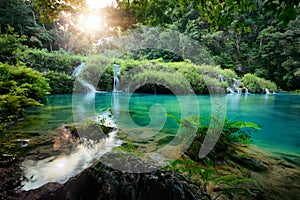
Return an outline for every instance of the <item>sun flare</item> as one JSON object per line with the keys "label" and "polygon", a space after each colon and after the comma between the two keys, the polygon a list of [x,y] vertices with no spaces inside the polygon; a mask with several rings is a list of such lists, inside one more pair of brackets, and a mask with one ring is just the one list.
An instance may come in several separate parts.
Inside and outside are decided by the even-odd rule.
{"label": "sun flare", "polygon": [[90,9],[97,9],[102,8],[109,5],[113,4],[116,1],[112,0],[86,0],[86,2]]}
{"label": "sun flare", "polygon": [[81,14],[78,19],[79,29],[83,31],[91,31],[100,30],[103,25],[102,21],[99,15],[94,14],[90,13],[92,14]]}

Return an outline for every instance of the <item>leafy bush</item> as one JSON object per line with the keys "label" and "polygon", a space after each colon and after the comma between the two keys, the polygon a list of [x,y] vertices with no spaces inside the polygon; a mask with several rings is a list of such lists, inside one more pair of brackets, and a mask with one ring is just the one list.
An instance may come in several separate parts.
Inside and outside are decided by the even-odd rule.
{"label": "leafy bush", "polygon": [[[210,159],[216,161],[223,160],[225,156],[229,154],[231,148],[236,142],[249,143],[251,142],[250,136],[252,132],[257,132],[261,127],[256,124],[251,122],[235,121],[226,120],[223,127],[222,132],[216,144],[212,150],[207,156]],[[209,126],[205,123],[201,123],[202,125],[198,128],[196,136],[192,143],[187,151],[187,155],[192,159],[196,161],[202,161],[198,156],[200,148],[208,131]]]}
{"label": "leafy bush", "polygon": [[30,67],[37,70],[41,72],[45,72],[49,70],[54,71],[65,72],[63,73],[71,74],[71,73],[75,67],[85,60],[85,58],[81,56],[68,54],[66,51],[62,50],[58,51],[48,52],[48,50],[44,49],[40,50],[36,49],[28,49],[24,51],[20,51],[16,53],[16,58],[20,61],[25,63],[27,67]]}
{"label": "leafy bush", "polygon": [[[191,86],[196,94],[221,93],[225,93],[224,87],[228,87],[227,83],[221,82],[219,80],[220,73],[226,77],[229,85],[233,84],[233,78],[238,78],[237,74],[232,70],[228,69],[221,70],[218,66],[202,65],[196,65],[188,61],[180,62],[164,62],[162,58],[155,60],[144,60],[122,59],[110,59],[100,56],[89,58],[84,69],[78,77],[96,86],[101,90],[111,91],[113,88],[113,64],[119,64],[121,71],[119,77],[119,90],[134,92],[137,88],[137,92],[152,93],[155,91],[159,93],[170,93],[170,88],[176,89],[178,93],[185,94],[192,92],[187,90],[185,90]],[[272,82],[251,74],[246,74],[243,79],[243,85],[247,87],[252,93],[262,92],[262,88],[267,88],[271,91],[276,91],[276,85]]]}
{"label": "leafy bush", "polygon": [[252,74],[248,73],[243,76],[242,80],[244,84],[250,91],[255,93],[255,92],[259,93],[264,91],[263,89],[267,88],[272,92],[276,91],[277,89],[277,88],[276,84],[268,80],[266,80],[263,78],[258,77]]}
{"label": "leafy bush", "polygon": [[[131,92],[148,83],[155,84],[158,88],[163,86],[170,89],[177,94],[183,94],[192,92],[186,89],[190,88],[188,84],[184,79],[184,77],[171,68],[167,66],[162,63],[153,61],[152,63],[144,61],[139,63],[138,65],[125,65],[128,66],[122,73],[122,84],[121,84],[123,88],[119,88],[125,90],[128,86]],[[152,92],[150,87],[150,90],[144,92]]]}
{"label": "leafy bush", "polygon": [[24,36],[20,36],[17,34],[13,34],[13,29],[12,27],[8,27],[8,31],[12,34],[0,34],[0,62],[7,62],[11,64],[15,64],[16,62],[16,54],[21,51],[27,48],[26,46],[22,44],[26,39],[26,37]]}
{"label": "leafy bush", "polygon": [[49,86],[46,79],[42,75],[42,74],[30,68],[25,67],[22,63],[15,66],[0,63],[0,124],[4,124],[7,122],[15,121],[18,118],[24,116],[24,108],[30,106],[41,106],[40,100],[47,94],[49,90]]}
{"label": "leafy bush", "polygon": [[130,52],[130,57],[137,60],[145,60],[143,59],[152,60],[161,58],[166,62],[178,62],[183,61],[183,58],[176,54],[171,52],[160,49],[154,49],[146,48],[144,49],[140,49]]}
{"label": "leafy bush", "polygon": [[[204,185],[206,189],[208,194],[215,197],[214,199],[216,199],[223,194],[228,197],[232,197],[232,195],[237,194],[241,194],[249,197],[249,190],[241,185],[243,183],[252,183],[256,185],[257,183],[255,180],[241,176],[233,174],[222,176],[216,177],[218,178],[213,178],[214,172],[212,169],[201,166],[200,164],[192,160],[187,157],[183,158],[180,158],[176,160],[163,168],[166,170],[171,170],[177,173],[186,174],[190,177],[192,181],[199,185],[203,186]],[[213,191],[209,190],[209,186],[212,184],[218,185],[218,191]],[[212,193],[216,192],[216,194]]]}
{"label": "leafy bush", "polygon": [[124,85],[126,85],[125,80],[129,84],[132,82],[142,85],[147,82],[150,82],[151,80],[156,81],[158,86],[160,85],[171,86],[170,88],[175,88],[180,93],[185,94],[192,92],[185,90],[191,87],[193,88],[194,92],[198,94],[209,93],[208,86],[212,88],[214,93],[220,92],[219,90],[223,88],[221,83],[218,80],[218,67],[211,66],[207,65],[203,65],[199,66],[187,61],[183,62],[165,62],[161,59],[156,60],[146,60],[142,61],[130,60],[119,60],[118,62],[121,66],[121,79]]}
{"label": "leafy bush", "polygon": [[48,81],[50,88],[50,93],[53,94],[61,94],[72,93],[73,91],[74,82],[74,78],[69,75],[63,74],[58,72],[50,71],[43,74],[43,76],[48,79]]}

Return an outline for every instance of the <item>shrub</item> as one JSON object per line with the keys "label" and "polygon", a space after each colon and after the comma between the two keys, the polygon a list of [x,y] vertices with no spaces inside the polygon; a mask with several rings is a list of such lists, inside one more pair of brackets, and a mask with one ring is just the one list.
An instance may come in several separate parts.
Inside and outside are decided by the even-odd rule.
{"label": "shrub", "polygon": [[50,88],[50,93],[53,94],[61,94],[72,93],[73,91],[74,82],[74,78],[69,75],[60,73],[58,72],[50,71],[43,74],[43,76],[48,79],[48,81]]}
{"label": "shrub", "polygon": [[67,74],[71,74],[71,73],[75,67],[85,60],[86,59],[82,56],[75,55],[69,54],[65,51],[64,50],[49,52],[45,49],[40,50],[36,49],[28,49],[24,51],[19,51],[16,55],[17,60],[25,63],[27,67],[30,67],[37,70],[41,72],[46,72],[50,70],[53,71],[57,71],[62,72]]}
{"label": "shrub", "polygon": [[129,59],[124,60],[118,59],[109,59],[102,57],[93,57],[88,60],[84,69],[78,77],[83,79],[94,85],[98,85],[98,89],[105,90],[113,90],[113,64],[117,63],[120,64],[121,70],[119,80],[120,78],[119,90],[128,91],[128,89],[132,92],[140,86],[148,85],[138,92],[153,93],[153,88],[155,87],[161,89],[161,91],[171,92],[165,89],[169,87],[177,90],[178,94],[186,94],[192,92],[186,90],[191,86],[196,94],[209,93],[207,86],[209,85],[213,87],[213,92],[218,93],[223,88],[221,83],[218,80],[219,68],[214,66],[204,65],[199,66],[187,61],[183,62],[163,62],[163,59],[151,60],[141,60],[141,61]]}
{"label": "shrub", "polygon": [[18,118],[24,116],[24,108],[30,106],[39,106],[43,105],[40,102],[43,97],[47,94],[49,90],[49,86],[46,79],[42,75],[42,74],[30,68],[25,67],[22,63],[15,66],[0,63],[0,125],[9,122],[14,121]]}
{"label": "shrub", "polygon": [[0,34],[0,62],[7,62],[11,64],[15,64],[16,62],[16,54],[21,51],[27,49],[25,48],[29,48],[21,43],[27,40],[25,36],[20,36],[17,34],[13,33],[14,29],[13,27],[8,26],[8,30],[9,34]]}
{"label": "shrub", "polygon": [[[223,160],[225,156],[230,153],[230,148],[237,142],[241,142],[247,144],[251,142],[250,136],[252,132],[256,132],[262,128],[258,125],[252,122],[234,121],[226,120],[223,127],[222,132],[217,142],[210,153],[206,156],[210,159],[216,161]],[[205,123],[201,123],[202,125],[198,128],[196,136],[187,151],[187,155],[192,159],[196,161],[203,161],[199,158],[198,154],[208,130],[209,126]]]}
{"label": "shrub", "polygon": [[242,79],[244,86],[248,88],[251,92],[263,92],[264,87],[265,88],[269,88],[268,89],[273,92],[277,90],[277,88],[276,84],[268,80],[266,80],[263,78],[258,77],[252,74],[248,73],[249,74],[245,74]]}

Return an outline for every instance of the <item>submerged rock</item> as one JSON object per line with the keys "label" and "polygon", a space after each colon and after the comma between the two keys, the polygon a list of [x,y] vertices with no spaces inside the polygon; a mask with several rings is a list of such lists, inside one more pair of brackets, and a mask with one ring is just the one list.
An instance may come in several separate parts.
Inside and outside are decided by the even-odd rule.
{"label": "submerged rock", "polygon": [[265,165],[260,161],[256,159],[249,156],[243,155],[231,155],[231,159],[238,164],[240,164],[249,169],[253,171],[262,172],[267,171],[268,169],[266,165]]}
{"label": "submerged rock", "polygon": [[[126,164],[133,168],[138,168],[144,165],[153,165],[152,167],[157,170],[146,173],[134,173],[124,172],[111,168],[99,161],[98,162],[64,184],[53,183],[49,183],[37,189],[28,191],[20,191],[12,196],[7,196],[7,199],[44,199],[48,200],[53,199],[90,199],[88,200],[97,199],[137,199],[148,200],[153,199],[157,200],[161,199],[166,200],[171,200],[208,199],[205,188],[201,188],[191,182],[189,178],[183,175],[177,174],[167,171],[162,170],[150,163],[137,158],[131,157]],[[104,159],[109,160],[115,157],[115,153],[108,153]]]}

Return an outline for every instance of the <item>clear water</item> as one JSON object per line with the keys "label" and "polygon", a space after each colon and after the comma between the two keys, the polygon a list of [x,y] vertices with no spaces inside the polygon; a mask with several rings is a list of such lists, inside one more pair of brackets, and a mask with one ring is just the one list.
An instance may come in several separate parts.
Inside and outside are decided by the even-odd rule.
{"label": "clear water", "polygon": [[[173,129],[175,135],[178,128],[176,121],[170,117],[166,117],[166,114],[175,116],[179,119],[200,114],[202,116],[206,118],[219,112],[224,112],[228,119],[256,122],[262,126],[262,130],[258,133],[254,133],[252,137],[255,145],[271,150],[273,152],[295,155],[298,160],[300,153],[300,95],[284,93],[273,95],[255,95],[231,94],[219,96],[210,96],[206,95],[190,96],[154,95],[138,94],[114,93],[91,93],[84,95],[54,95],[48,96],[45,107],[38,109],[31,109],[27,110],[27,116],[25,120],[15,125],[11,131],[18,135],[19,138],[28,139],[28,136],[33,136],[32,141],[39,142],[46,140],[52,140],[60,134],[55,130],[64,124],[82,121],[106,113],[111,112],[118,126],[129,132],[136,129],[143,130],[149,135],[143,135],[142,139],[157,134],[165,134],[164,130],[168,130],[168,134],[172,134]],[[80,145],[73,149],[71,153],[62,153],[42,160],[28,159],[23,162],[24,174],[27,178],[32,177],[32,180],[23,182],[25,190],[33,189],[51,181],[55,181],[63,183],[87,167],[103,154],[121,143],[112,137],[102,143],[96,143],[92,149],[85,149]]]}
{"label": "clear water", "polygon": [[[26,120],[16,125],[14,131],[36,131],[40,133],[55,129],[65,123],[69,123],[74,122],[72,111],[76,107],[82,110],[82,118],[94,116],[112,108],[114,116],[120,125],[124,125],[144,128],[148,126],[163,128],[178,128],[177,123],[171,118],[165,116],[165,114],[170,114],[179,118],[197,113],[195,110],[194,103],[189,96],[181,96],[180,103],[177,97],[170,95],[158,95],[136,94],[132,95],[119,93],[114,96],[110,93],[98,93],[94,96],[90,97],[79,95],[76,101],[73,100],[73,107],[72,106],[72,95],[54,95],[48,96],[46,106],[39,110],[28,110]],[[272,149],[296,154],[300,154],[300,95],[287,93],[281,93],[274,95],[265,95],[255,94],[247,95],[231,94],[215,97],[204,95],[197,95],[200,116],[209,117],[213,113],[211,101],[219,100],[219,104],[226,103],[226,114],[227,118],[231,118],[258,123],[262,126],[262,130],[257,134],[252,135],[254,143],[259,146]],[[182,107],[185,111],[180,110]]]}

